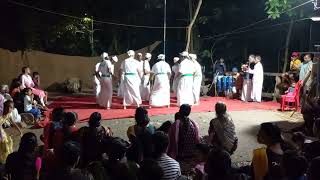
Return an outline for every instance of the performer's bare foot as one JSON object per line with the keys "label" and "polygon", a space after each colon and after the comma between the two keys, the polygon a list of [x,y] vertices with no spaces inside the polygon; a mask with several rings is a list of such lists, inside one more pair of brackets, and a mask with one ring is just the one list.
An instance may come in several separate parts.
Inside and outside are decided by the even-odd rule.
{"label": "performer's bare foot", "polygon": [[170,108],[170,105],[168,105],[167,108]]}
{"label": "performer's bare foot", "polygon": [[152,106],[149,106],[149,109],[152,109]]}
{"label": "performer's bare foot", "polygon": [[126,106],[124,106],[123,109],[126,109]]}
{"label": "performer's bare foot", "polygon": [[110,110],[112,108],[108,107],[107,106],[107,110]]}

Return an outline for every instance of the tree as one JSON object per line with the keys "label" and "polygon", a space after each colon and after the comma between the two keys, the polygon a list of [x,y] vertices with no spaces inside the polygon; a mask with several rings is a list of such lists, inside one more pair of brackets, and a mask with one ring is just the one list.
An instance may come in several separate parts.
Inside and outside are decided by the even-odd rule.
{"label": "tree", "polygon": [[199,0],[198,3],[198,4],[192,19],[191,20],[191,21],[187,29],[187,38],[186,51],[189,51],[190,47],[190,46],[192,31],[193,26],[196,20],[200,10],[202,2],[202,0]]}

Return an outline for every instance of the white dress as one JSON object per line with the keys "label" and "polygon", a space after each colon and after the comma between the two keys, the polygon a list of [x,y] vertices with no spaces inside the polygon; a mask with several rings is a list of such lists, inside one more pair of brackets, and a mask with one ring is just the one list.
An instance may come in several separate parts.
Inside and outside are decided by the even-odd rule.
{"label": "white dress", "polygon": [[180,106],[183,104],[186,104],[193,105],[195,100],[194,101],[193,90],[193,76],[195,71],[194,67],[194,63],[191,60],[185,59],[180,63],[178,72],[181,74],[177,88],[177,105]]}
{"label": "white dress", "polygon": [[171,73],[171,69],[169,64],[164,61],[158,61],[152,68],[152,72],[154,73],[155,79],[150,98],[150,105],[155,107],[168,106],[170,105],[170,79],[169,77]]}
{"label": "white dress", "polygon": [[97,101],[100,107],[110,108],[112,104],[112,96],[113,92],[112,83],[112,70],[113,66],[110,61],[111,60],[105,60],[99,64],[98,73],[99,73],[101,77],[100,81],[101,87],[100,94],[99,92]]}
{"label": "white dress", "polygon": [[[101,86],[99,79],[96,77],[96,75],[93,76],[94,92],[97,99],[100,92],[101,88]],[[98,72],[99,68],[101,62],[100,62],[96,64],[95,67],[94,72]],[[101,77],[101,74],[100,75]]]}
{"label": "white dress", "polygon": [[[140,87],[140,91],[142,100],[149,100],[150,94],[150,82],[149,84],[150,75],[148,74],[144,75],[143,74],[142,81]],[[150,72],[150,66],[149,61],[146,60],[139,63],[141,63],[142,72],[144,70],[146,72]]]}
{"label": "white dress", "polygon": [[177,89],[177,87],[179,79],[178,74],[179,68],[179,64],[176,64],[172,66],[172,71],[174,74],[173,82],[172,87],[173,92],[176,93]]}
{"label": "white dress", "polygon": [[200,62],[194,61],[195,69],[194,77],[193,88],[193,93],[195,101],[195,105],[196,104],[198,105],[200,102],[200,93],[202,81],[202,69],[200,64],[198,63]]}
{"label": "white dress", "polygon": [[262,90],[263,86],[264,74],[263,67],[260,61],[259,63],[258,61],[257,65],[256,63],[253,70],[249,68],[249,73],[252,74],[253,74],[252,85],[253,83],[252,90],[252,99],[257,102],[261,102]]}
{"label": "white dress", "polygon": [[130,57],[125,60],[124,61],[121,67],[123,74],[124,77],[122,85],[123,100],[123,104],[124,106],[133,105],[140,105],[142,102],[140,92],[141,74],[141,70],[139,62],[133,58]]}

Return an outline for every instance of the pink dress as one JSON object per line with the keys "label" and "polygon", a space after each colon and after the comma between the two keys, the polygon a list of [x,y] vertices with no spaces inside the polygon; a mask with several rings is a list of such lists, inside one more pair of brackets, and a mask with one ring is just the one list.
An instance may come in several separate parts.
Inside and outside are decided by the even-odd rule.
{"label": "pink dress", "polygon": [[33,81],[31,76],[29,75],[22,75],[21,77],[21,81],[23,88],[31,88],[33,93],[34,94],[40,97],[40,98],[44,98],[46,95],[44,91],[40,89],[35,88],[34,89],[35,85]]}

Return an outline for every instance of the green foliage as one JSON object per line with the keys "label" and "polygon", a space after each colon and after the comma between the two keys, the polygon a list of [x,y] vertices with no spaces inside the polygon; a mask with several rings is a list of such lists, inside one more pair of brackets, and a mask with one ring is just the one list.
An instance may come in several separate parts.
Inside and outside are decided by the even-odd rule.
{"label": "green foliage", "polygon": [[[306,2],[306,0],[266,0],[266,4],[265,2],[266,8],[265,6],[266,14],[267,12],[269,18],[274,19],[280,18],[281,15],[284,14],[288,15],[290,17],[294,16],[298,16],[303,17],[304,15],[303,9],[301,8],[298,10],[291,10],[294,6]],[[297,12],[298,11],[300,12]]]}
{"label": "green foliage", "polygon": [[212,56],[212,54],[210,50],[205,49],[205,50],[202,51],[200,55],[201,58],[211,58]]}

